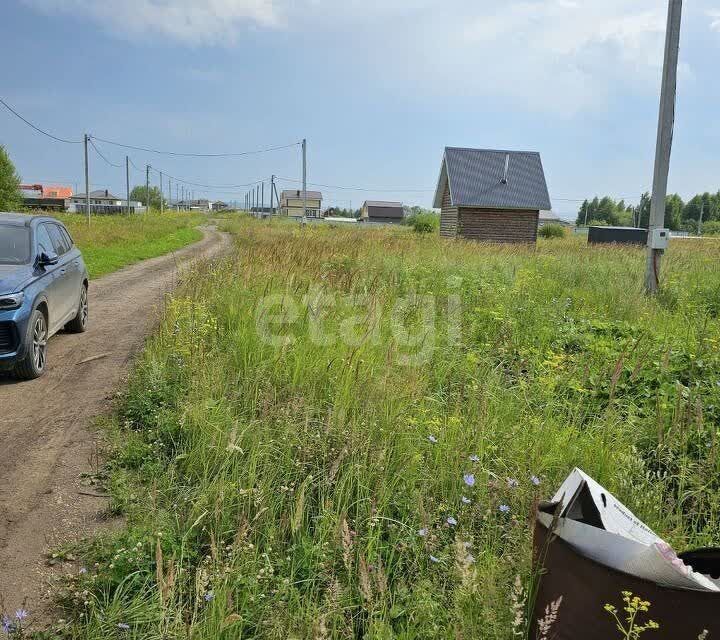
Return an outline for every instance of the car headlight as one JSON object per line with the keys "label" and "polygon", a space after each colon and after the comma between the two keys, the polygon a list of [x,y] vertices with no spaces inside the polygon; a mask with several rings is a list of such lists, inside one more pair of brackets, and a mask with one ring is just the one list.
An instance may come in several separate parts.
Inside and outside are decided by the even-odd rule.
{"label": "car headlight", "polygon": [[19,308],[23,304],[25,295],[22,291],[18,293],[10,294],[0,294],[0,311],[7,310],[11,310]]}

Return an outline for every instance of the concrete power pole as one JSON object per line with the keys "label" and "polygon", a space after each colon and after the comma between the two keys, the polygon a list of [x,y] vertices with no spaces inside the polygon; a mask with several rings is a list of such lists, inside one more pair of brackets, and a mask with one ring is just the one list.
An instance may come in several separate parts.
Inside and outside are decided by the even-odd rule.
{"label": "concrete power pole", "polygon": [[89,138],[88,134],[84,134],[84,156],[85,184],[86,192],[85,196],[86,204],[86,211],[88,226],[90,225],[90,200],[89,177],[88,143]]}
{"label": "concrete power pole", "polygon": [[261,213],[261,217],[264,217],[264,181],[262,182],[261,197],[261,207],[260,211]]}
{"label": "concrete power pole", "polygon": [[272,216],[275,214],[274,209],[274,184],[275,176],[273,175],[271,176],[270,191],[270,202],[269,206],[270,210],[270,215]]}
{"label": "concrete power pole", "polygon": [[146,213],[150,213],[150,179],[149,174],[150,176],[150,165],[146,165]]}
{"label": "concrete power pole", "polygon": [[654,230],[665,227],[665,204],[674,124],[680,32],[682,11],[682,0],[669,0],[668,17],[658,127],[651,207],[648,235],[645,287],[647,293],[652,294],[657,293],[662,249],[654,248]]}
{"label": "concrete power pole", "polygon": [[126,195],[127,201],[126,210],[126,214],[130,216],[130,189],[129,166],[129,157],[130,156],[126,155]]}
{"label": "concrete power pole", "polygon": [[163,186],[163,174],[160,170],[159,175],[159,180],[160,202],[160,213],[163,214],[164,212]]}
{"label": "concrete power pole", "polygon": [[704,200],[703,200],[701,205],[701,209],[699,217],[698,228],[698,236],[702,236],[702,228],[704,213]]}
{"label": "concrete power pole", "polygon": [[306,139],[303,139],[302,144],[302,160],[303,168],[302,166],[303,180],[303,217],[302,221],[305,225],[307,221],[307,143]]}

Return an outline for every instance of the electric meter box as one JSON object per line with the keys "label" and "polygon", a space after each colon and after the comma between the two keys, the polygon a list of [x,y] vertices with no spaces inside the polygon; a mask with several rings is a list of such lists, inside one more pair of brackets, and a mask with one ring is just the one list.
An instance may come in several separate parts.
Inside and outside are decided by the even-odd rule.
{"label": "electric meter box", "polygon": [[668,248],[669,239],[670,233],[668,229],[653,229],[651,233],[651,245],[650,245],[652,249],[663,250]]}

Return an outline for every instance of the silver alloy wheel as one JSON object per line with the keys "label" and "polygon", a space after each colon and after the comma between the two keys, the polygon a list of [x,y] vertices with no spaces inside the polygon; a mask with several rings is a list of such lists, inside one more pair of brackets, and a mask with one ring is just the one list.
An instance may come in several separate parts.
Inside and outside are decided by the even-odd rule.
{"label": "silver alloy wheel", "polygon": [[39,314],[35,322],[35,325],[33,331],[33,356],[35,367],[37,371],[43,371],[45,366],[47,345],[47,328],[44,315]]}
{"label": "silver alloy wheel", "polygon": [[83,286],[80,301],[80,311],[79,309],[81,323],[84,328],[87,324],[89,313],[89,308],[88,301],[87,288]]}

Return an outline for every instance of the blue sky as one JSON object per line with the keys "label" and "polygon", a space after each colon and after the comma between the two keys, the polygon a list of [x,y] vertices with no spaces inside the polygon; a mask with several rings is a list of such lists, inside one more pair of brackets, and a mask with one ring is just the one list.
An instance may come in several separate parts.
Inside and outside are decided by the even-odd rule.
{"label": "blue sky", "polygon": [[[560,215],[573,216],[580,198],[609,194],[632,201],[651,186],[666,11],[665,0],[383,0],[5,0],[0,24],[2,97],[33,122],[62,137],[81,138],[84,132],[137,146],[204,153],[246,151],[308,139],[309,182],[369,189],[355,192],[323,187],[327,204],[358,207],[364,199],[398,199],[410,204],[430,205],[445,145],[536,150],[542,154],[554,208]],[[675,139],[669,188],[685,196],[720,188],[720,90],[717,67],[720,56],[720,0],[685,2]],[[240,184],[275,175],[299,180],[301,173],[299,148],[230,159],[174,158],[130,150],[135,165],[149,164],[189,181],[217,185]],[[24,180],[75,183],[82,190],[82,146],[61,144],[42,137],[2,110],[0,114],[0,143],[5,144]],[[124,193],[124,170],[109,167],[92,152],[91,183]],[[242,200],[243,189],[195,189],[196,195]],[[97,143],[112,162],[124,163],[125,150]],[[134,172],[132,183],[145,182],[142,173]]]}

